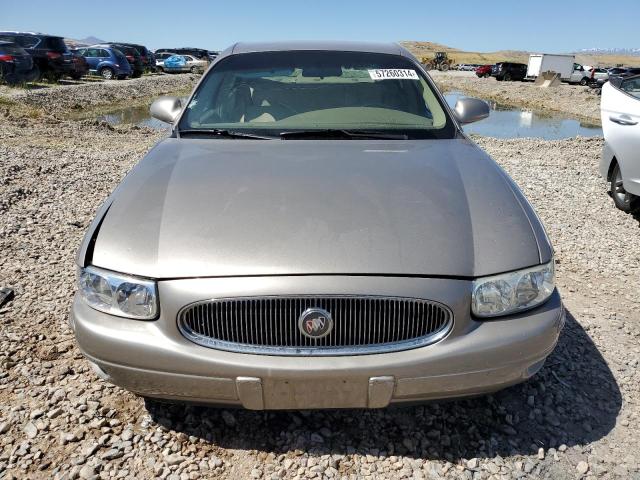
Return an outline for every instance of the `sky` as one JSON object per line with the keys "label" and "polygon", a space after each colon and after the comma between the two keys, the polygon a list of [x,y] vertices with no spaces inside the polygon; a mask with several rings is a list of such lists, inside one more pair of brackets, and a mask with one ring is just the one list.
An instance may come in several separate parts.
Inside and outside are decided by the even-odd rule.
{"label": "sky", "polygon": [[586,48],[639,48],[638,23],[640,16],[640,0],[620,0],[613,2],[586,0],[496,0],[440,0],[436,2],[427,0],[340,0],[202,1],[184,0],[162,1],[140,0],[113,0],[97,2],[90,0],[64,0],[58,3],[47,0],[0,0],[0,30],[17,30],[36,31],[78,39],[93,36],[106,41],[119,41],[143,44],[152,49],[185,46],[221,50],[238,41],[289,40],[320,40],[399,41],[405,40],[430,41],[469,51],[523,50],[551,53],[571,52]]}

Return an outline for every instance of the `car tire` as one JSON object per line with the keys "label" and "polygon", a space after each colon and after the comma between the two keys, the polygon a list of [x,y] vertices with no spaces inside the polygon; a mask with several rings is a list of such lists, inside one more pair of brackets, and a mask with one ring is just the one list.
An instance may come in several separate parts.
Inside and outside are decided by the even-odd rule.
{"label": "car tire", "polygon": [[448,71],[450,67],[449,64],[445,63],[441,65],[441,71]]}
{"label": "car tire", "polygon": [[621,210],[628,213],[636,211],[638,208],[638,197],[629,193],[624,189],[621,171],[619,165],[616,164],[612,172],[611,177],[610,192],[616,207]]}
{"label": "car tire", "polygon": [[47,80],[50,83],[57,83],[62,78],[62,74],[57,72],[51,71],[49,71],[44,74],[43,78]]}
{"label": "car tire", "polygon": [[194,74],[198,73],[198,67],[194,66],[193,65],[190,69],[190,71],[193,75]]}
{"label": "car tire", "polygon": [[75,74],[71,75],[71,77],[73,80],[79,80],[81,79],[83,75],[81,74]]}
{"label": "car tire", "polygon": [[490,78],[491,74],[489,73],[485,73],[484,76],[484,78]]}
{"label": "car tire", "polygon": [[36,65],[34,65],[31,71],[28,72],[25,79],[26,82],[32,82],[39,81],[41,77],[41,72],[40,68]]}
{"label": "car tire", "polygon": [[142,76],[142,72],[133,72],[131,76],[131,78],[140,78]]}
{"label": "car tire", "polygon": [[101,77],[106,80],[111,80],[115,78],[115,73],[113,69],[109,67],[103,67],[98,72]]}
{"label": "car tire", "polygon": [[511,81],[512,79],[511,75],[510,73],[506,73],[503,78],[504,81]]}
{"label": "car tire", "polygon": [[589,82],[589,79],[587,77],[583,77],[580,81],[579,84],[582,86],[587,86]]}

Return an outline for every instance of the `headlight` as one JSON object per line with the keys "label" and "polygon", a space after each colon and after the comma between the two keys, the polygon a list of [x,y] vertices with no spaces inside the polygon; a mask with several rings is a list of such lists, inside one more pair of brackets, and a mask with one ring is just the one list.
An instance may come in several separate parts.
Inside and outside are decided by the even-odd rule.
{"label": "headlight", "polygon": [[97,310],[110,314],[123,317],[148,320],[156,317],[158,312],[157,291],[155,282],[149,280],[132,277],[92,267],[87,267],[80,270],[78,278],[78,287],[81,295],[88,305]]}
{"label": "headlight", "polygon": [[506,315],[535,307],[546,301],[554,291],[554,260],[546,264],[526,269],[494,276],[477,279],[473,282],[472,299],[472,313],[478,317],[492,317]]}

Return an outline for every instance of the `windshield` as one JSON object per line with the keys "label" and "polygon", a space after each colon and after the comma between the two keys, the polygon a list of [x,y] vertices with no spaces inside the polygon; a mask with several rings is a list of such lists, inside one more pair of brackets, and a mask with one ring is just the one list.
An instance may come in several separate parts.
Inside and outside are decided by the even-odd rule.
{"label": "windshield", "polygon": [[356,52],[314,51],[288,51],[251,53],[230,56],[214,66],[200,85],[185,110],[178,127],[182,131],[224,129],[277,137],[284,132],[334,130],[399,133],[409,138],[453,138],[455,128],[429,82],[409,59],[398,55]]}

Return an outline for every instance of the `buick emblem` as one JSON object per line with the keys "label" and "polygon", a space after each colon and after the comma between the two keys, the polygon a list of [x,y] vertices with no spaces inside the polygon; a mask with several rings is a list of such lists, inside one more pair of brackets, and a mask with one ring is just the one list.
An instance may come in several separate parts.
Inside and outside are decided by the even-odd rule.
{"label": "buick emblem", "polygon": [[319,339],[329,334],[333,328],[333,320],[329,312],[320,308],[309,308],[303,312],[299,318],[298,323],[299,330],[307,337],[314,339]]}

